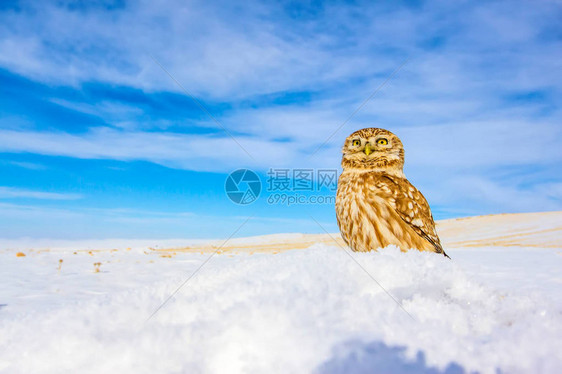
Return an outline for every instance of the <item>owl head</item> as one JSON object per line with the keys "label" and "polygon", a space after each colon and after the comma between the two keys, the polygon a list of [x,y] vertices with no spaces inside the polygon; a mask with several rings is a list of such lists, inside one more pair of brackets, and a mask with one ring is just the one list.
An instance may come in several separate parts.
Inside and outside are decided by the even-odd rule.
{"label": "owl head", "polygon": [[379,128],[364,128],[353,133],[347,138],[343,146],[342,151],[343,155],[342,160],[342,169],[347,170],[353,169],[360,170],[379,170],[401,174],[404,163],[404,151],[402,143],[398,137],[391,132],[387,130]]}

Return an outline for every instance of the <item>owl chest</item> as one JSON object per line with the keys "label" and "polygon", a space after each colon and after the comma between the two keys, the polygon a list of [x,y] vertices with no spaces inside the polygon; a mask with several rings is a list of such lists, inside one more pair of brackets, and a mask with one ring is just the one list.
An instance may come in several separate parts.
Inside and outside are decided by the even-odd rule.
{"label": "owl chest", "polygon": [[358,222],[367,217],[374,218],[377,209],[374,205],[375,199],[371,189],[372,185],[362,178],[344,177],[345,178],[341,178],[338,185],[336,205],[338,220],[342,223],[353,221]]}
{"label": "owl chest", "polygon": [[354,202],[368,203],[368,201],[372,196],[373,189],[374,185],[370,179],[360,174],[356,175],[343,173],[338,183],[337,198],[343,203],[347,203],[344,205],[348,205]]}
{"label": "owl chest", "polygon": [[368,175],[351,175],[347,177],[344,172],[339,180],[336,203],[336,212],[342,235],[354,250],[362,250],[360,248],[374,248],[396,243],[396,234],[401,231],[401,220],[398,220],[389,200],[383,198],[385,191],[379,191],[375,180]]}
{"label": "owl chest", "polygon": [[342,180],[338,186],[337,194],[337,198],[341,203],[343,208],[347,210],[352,208],[359,203],[366,203],[367,198],[364,184],[358,181],[354,180]]}

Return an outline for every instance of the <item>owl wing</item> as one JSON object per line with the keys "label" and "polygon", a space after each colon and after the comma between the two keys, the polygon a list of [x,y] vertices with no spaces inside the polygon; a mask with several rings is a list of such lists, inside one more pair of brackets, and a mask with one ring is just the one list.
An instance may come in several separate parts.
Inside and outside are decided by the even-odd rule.
{"label": "owl wing", "polygon": [[432,244],[437,253],[443,253],[446,257],[450,257],[444,251],[441,245],[440,240],[435,229],[435,224],[427,201],[420,191],[417,190],[407,179],[391,176],[385,174],[378,177],[375,182],[376,190],[377,195],[385,199],[401,218],[405,222],[419,235]]}

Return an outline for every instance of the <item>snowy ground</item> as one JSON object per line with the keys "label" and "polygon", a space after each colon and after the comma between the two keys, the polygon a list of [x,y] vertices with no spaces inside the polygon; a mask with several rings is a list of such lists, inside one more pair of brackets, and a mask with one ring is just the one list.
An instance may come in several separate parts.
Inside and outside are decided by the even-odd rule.
{"label": "snowy ground", "polygon": [[149,316],[215,251],[217,243],[181,241],[102,241],[86,243],[34,241],[2,241],[0,247],[0,373],[272,373],[368,373],[375,372],[434,373],[445,372],[562,373],[562,212],[533,214],[489,216],[439,222],[439,232],[452,261],[431,253],[407,252],[388,247],[378,253],[354,253],[352,259],[328,235],[281,235],[233,240],[217,254],[148,321]]}

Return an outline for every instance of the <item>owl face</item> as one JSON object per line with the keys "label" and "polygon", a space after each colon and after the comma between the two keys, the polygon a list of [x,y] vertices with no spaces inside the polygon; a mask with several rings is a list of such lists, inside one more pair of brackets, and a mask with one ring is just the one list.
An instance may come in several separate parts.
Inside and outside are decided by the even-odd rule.
{"label": "owl face", "polygon": [[350,135],[346,140],[342,149],[342,166],[344,170],[349,169],[371,170],[380,169],[387,171],[395,170],[401,172],[404,164],[404,151],[402,143],[399,138],[390,131],[378,128],[366,128],[357,131]]}

